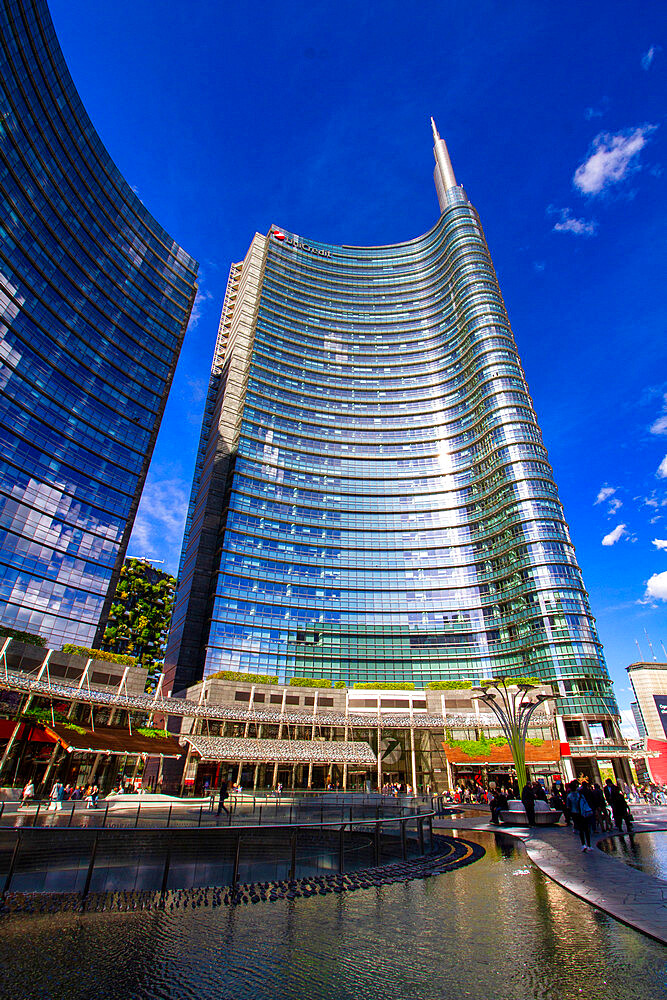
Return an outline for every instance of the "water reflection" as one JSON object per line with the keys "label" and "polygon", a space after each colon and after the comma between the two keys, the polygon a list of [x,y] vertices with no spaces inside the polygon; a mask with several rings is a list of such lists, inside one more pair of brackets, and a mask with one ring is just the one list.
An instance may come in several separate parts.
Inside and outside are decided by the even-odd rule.
{"label": "water reflection", "polygon": [[544,877],[505,836],[466,832],[466,838],[483,844],[488,854],[470,866],[438,877],[353,892],[265,904],[165,912],[58,914],[46,918],[22,915],[3,919],[0,943],[0,995],[15,998],[88,998],[103,988],[105,1000],[136,998],[254,1000],[359,1000],[455,1000],[567,1000],[582,995],[588,1000],[655,1000],[665,996],[662,947],[587,906]]}
{"label": "water reflection", "polygon": [[658,831],[618,836],[604,840],[599,845],[600,849],[632,866],[649,874],[667,881],[667,832]]}

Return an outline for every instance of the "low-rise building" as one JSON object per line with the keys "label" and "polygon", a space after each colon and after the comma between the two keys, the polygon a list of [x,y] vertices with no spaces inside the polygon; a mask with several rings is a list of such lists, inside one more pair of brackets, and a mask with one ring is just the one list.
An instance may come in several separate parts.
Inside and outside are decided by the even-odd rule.
{"label": "low-rise building", "polygon": [[[55,774],[77,782],[93,777],[106,788],[121,775],[143,777],[144,784],[170,792],[201,793],[230,778],[247,789],[335,787],[364,790],[397,783],[419,790],[445,791],[466,778],[488,783],[510,777],[513,767],[499,721],[479,699],[470,682],[414,688],[304,686],[305,679],[285,685],[270,677],[210,676],[176,697],[144,691],[145,671],[131,665],[58,652],[7,639],[0,649],[0,784],[18,785],[29,776],[44,786]],[[557,701],[548,685],[527,686],[526,697],[544,696],[530,719],[526,752],[530,776],[549,782],[556,774],[567,780],[582,774],[599,781],[604,765],[617,779],[632,780],[629,762],[636,754],[621,736],[616,717],[573,720],[556,713]],[[38,735],[39,753],[31,752],[28,721]],[[172,734],[169,744],[158,743],[165,722]],[[510,692],[521,688],[509,682]]]}
{"label": "low-rise building", "polygon": [[627,669],[635,697],[637,727],[647,750],[647,765],[651,779],[658,784],[667,784],[667,663],[654,661],[650,662],[641,661],[630,664]]}

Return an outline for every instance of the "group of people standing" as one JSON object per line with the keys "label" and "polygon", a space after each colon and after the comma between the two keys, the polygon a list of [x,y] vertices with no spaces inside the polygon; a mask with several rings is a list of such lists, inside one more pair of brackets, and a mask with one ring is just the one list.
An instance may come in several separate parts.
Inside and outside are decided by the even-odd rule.
{"label": "group of people standing", "polygon": [[[64,785],[59,779],[53,783],[49,796],[49,810],[61,810],[63,801],[73,801],[85,799],[88,808],[97,808],[99,793],[99,787],[94,780],[87,786],[75,786],[70,784]],[[34,782],[30,779],[23,788],[20,806],[25,806],[36,798]]]}
{"label": "group of people standing", "polygon": [[[632,831],[632,815],[626,798],[620,786],[608,778],[603,789],[596,783],[590,783],[586,780],[572,780],[566,785],[559,779],[554,780],[549,797],[541,782],[527,782],[520,795],[530,827],[535,825],[535,801],[540,800],[548,803],[551,809],[562,813],[567,826],[572,826],[580,836],[582,852],[591,851],[591,836],[598,828],[603,831],[612,829],[610,814],[617,829],[622,832],[624,822],[628,833]],[[500,813],[509,809],[507,789],[500,788],[495,791],[490,803],[493,825],[500,825]],[[516,800],[518,796],[518,786],[511,791]]]}
{"label": "group of people standing", "polygon": [[412,786],[404,782],[386,782],[381,788],[381,794],[396,797],[401,794],[405,794],[412,795],[413,791]]}
{"label": "group of people standing", "polygon": [[[610,811],[613,818],[613,824],[622,833],[624,822],[628,833],[632,832],[632,815],[626,798],[620,786],[608,778],[603,789],[596,783],[590,784],[585,780],[581,782],[574,780],[568,784],[564,802],[563,814],[567,825],[571,823],[580,836],[582,853],[591,850],[591,834],[596,832],[597,828],[603,831],[611,829]],[[562,794],[558,797],[563,800]]]}

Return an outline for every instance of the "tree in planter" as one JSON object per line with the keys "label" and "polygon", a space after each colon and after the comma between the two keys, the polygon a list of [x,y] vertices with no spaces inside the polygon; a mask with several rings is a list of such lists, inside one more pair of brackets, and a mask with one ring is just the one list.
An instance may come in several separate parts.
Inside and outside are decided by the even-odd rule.
{"label": "tree in planter", "polygon": [[517,689],[511,692],[508,687],[508,679],[500,677],[473,689],[473,699],[480,701],[491,710],[498,720],[510,746],[510,750],[514,763],[520,791],[524,788],[527,782],[527,775],[525,753],[528,725],[534,712],[549,696],[544,693],[538,693],[531,697],[536,685],[528,683],[520,683],[513,686],[510,678],[509,684]]}
{"label": "tree in planter", "polygon": [[161,673],[173,608],[176,579],[154,567],[147,560],[128,558],[123,565],[102,643],[102,649],[117,653],[129,654],[136,657],[137,665],[143,666],[148,672],[146,687],[149,691],[154,688]]}

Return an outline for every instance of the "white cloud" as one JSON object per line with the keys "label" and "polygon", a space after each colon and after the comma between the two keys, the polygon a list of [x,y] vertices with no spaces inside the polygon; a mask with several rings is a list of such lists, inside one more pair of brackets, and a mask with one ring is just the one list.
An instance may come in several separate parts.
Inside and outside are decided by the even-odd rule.
{"label": "white cloud", "polygon": [[663,413],[653,423],[650,428],[650,433],[657,435],[667,435],[667,393],[663,397]]}
{"label": "white cloud", "polygon": [[188,329],[196,327],[201,317],[205,303],[213,298],[212,293],[199,287],[196,293],[188,325]]}
{"label": "white cloud", "polygon": [[203,378],[186,377],[186,382],[191,392],[189,398],[191,402],[198,403],[204,399],[207,393],[208,383]]}
{"label": "white cloud", "polygon": [[596,233],[598,224],[597,221],[573,217],[569,208],[556,209],[555,207],[549,205],[548,214],[558,214],[558,219],[553,226],[553,230],[557,232],[569,232],[575,235],[591,236]]}
{"label": "white cloud", "polygon": [[647,582],[645,596],[648,599],[654,599],[667,601],[667,571],[652,575]]}
{"label": "white cloud", "polygon": [[603,485],[605,486],[601,487],[593,504],[596,505],[603,502],[616,493],[616,488],[607,485]]}
{"label": "white cloud", "polygon": [[164,560],[167,571],[173,572],[177,570],[189,496],[188,487],[184,480],[176,478],[157,480],[148,480],[145,485],[127,552],[138,557],[145,556],[151,559]]}
{"label": "white cloud", "polygon": [[610,500],[608,511],[608,515],[612,516],[623,506],[623,502],[619,498],[615,497]]}
{"label": "white cloud", "polygon": [[639,735],[634,718],[634,716],[631,709],[621,709],[621,723],[620,727],[622,735],[627,739],[634,742],[639,740]]}
{"label": "white cloud", "polygon": [[652,45],[647,52],[642,55],[641,60],[641,65],[645,72],[649,70],[656,56],[662,49],[662,47],[658,45]]}
{"label": "white cloud", "polygon": [[602,546],[612,546],[623,537],[627,533],[625,524],[620,524],[616,527],[602,539]]}
{"label": "white cloud", "polygon": [[576,169],[573,180],[574,186],[583,193],[594,195],[599,194],[607,188],[624,180],[628,174],[640,169],[636,159],[657,126],[646,124],[633,129],[620,132],[614,135],[604,132],[597,135],[593,141],[591,151],[586,161]]}
{"label": "white cloud", "polygon": [[667,550],[667,540],[659,539],[657,538],[652,540],[652,544],[659,550]]}
{"label": "white cloud", "polygon": [[651,508],[659,508],[660,504],[655,495],[655,489],[650,496],[643,498],[642,504]]}
{"label": "white cloud", "polygon": [[663,459],[658,468],[656,474],[658,478],[667,478],[667,454]]}

